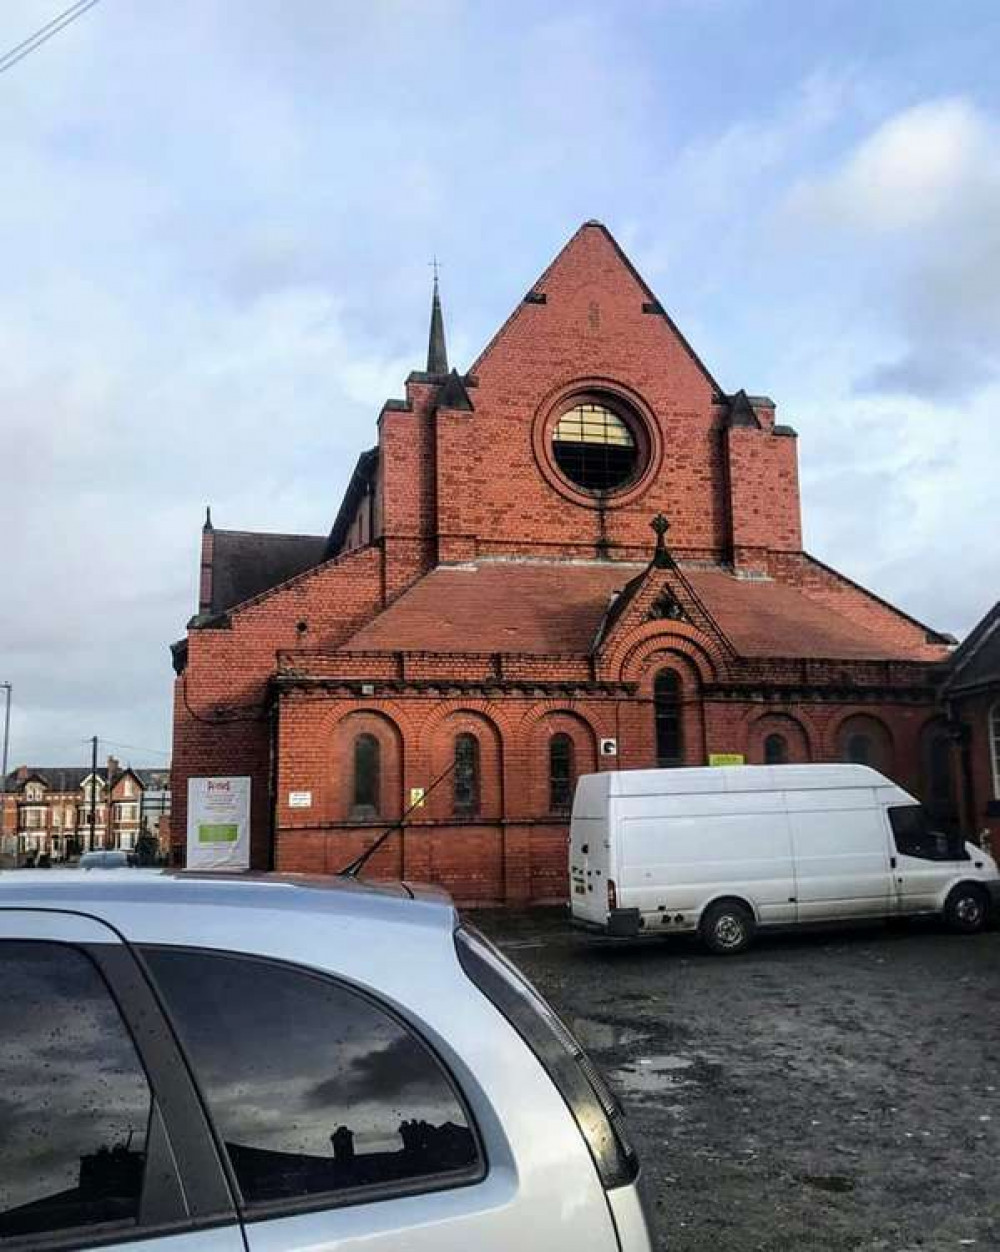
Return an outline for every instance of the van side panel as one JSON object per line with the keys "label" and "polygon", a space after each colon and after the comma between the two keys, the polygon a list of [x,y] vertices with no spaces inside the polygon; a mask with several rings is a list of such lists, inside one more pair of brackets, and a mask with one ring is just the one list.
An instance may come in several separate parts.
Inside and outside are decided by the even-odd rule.
{"label": "van side panel", "polygon": [[794,851],[799,920],[803,922],[885,916],[893,910],[888,850],[882,808],[876,801],[874,789],[786,792]]}
{"label": "van side panel", "polygon": [[[762,924],[795,921],[794,879],[788,821],[782,793],[761,791],[737,794],[685,794],[619,798],[616,802],[621,813],[618,859],[618,896],[620,907],[640,909],[647,932],[656,928],[695,929],[706,905],[722,896],[738,896],[748,901]],[[664,916],[674,919],[679,912],[684,922],[664,921]]]}

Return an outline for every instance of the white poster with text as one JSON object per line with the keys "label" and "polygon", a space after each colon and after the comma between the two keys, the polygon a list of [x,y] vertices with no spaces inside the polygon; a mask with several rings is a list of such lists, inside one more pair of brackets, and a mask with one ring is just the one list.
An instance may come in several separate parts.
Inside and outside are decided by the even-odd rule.
{"label": "white poster with text", "polygon": [[226,870],[241,871],[250,868],[250,804],[251,778],[237,777],[190,778],[188,782],[187,868],[194,870]]}

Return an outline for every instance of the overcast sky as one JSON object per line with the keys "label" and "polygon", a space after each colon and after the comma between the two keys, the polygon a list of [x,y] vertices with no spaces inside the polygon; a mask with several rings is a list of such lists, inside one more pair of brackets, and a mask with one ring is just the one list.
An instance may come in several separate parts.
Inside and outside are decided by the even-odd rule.
{"label": "overcast sky", "polygon": [[[169,651],[195,606],[200,527],[207,501],[220,528],[326,532],[358,452],[373,442],[376,413],[425,353],[431,254],[439,254],[452,363],[465,367],[582,219],[605,220],[725,389],[769,393],[799,433],[807,549],[938,628],[963,634],[1000,595],[997,484],[1000,389],[1000,7],[995,0],[626,0],[567,4],[306,0],[106,0],[0,78],[2,280],[0,284],[0,679],[14,682],[11,763],[84,763],[91,733],[135,764],[163,764],[170,743]],[[0,7],[0,50],[15,45],[69,0],[5,0]]]}

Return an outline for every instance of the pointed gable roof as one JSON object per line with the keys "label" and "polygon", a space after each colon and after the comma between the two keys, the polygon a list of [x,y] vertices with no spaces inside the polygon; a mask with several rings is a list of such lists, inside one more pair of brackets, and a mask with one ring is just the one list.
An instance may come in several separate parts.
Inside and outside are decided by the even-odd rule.
{"label": "pointed gable roof", "polygon": [[455,369],[452,369],[438,395],[435,407],[453,410],[471,412],[474,408],[464,381]]}
{"label": "pointed gable roof", "polygon": [[760,429],[760,422],[745,389],[741,389],[729,398],[728,425],[733,426],[742,426]]}
{"label": "pointed gable roof", "polygon": [[662,305],[610,231],[602,222],[592,219],[583,223],[571,237],[482,351],[469,371],[470,376],[478,375],[490,357],[532,306],[545,306],[551,302],[553,287],[578,285],[589,277],[595,278],[610,265],[626,275],[635,288],[642,312],[659,319],[708,383],[718,399],[724,398],[724,392]]}
{"label": "pointed gable roof", "polygon": [[731,656],[737,655],[737,650],[717,619],[708,608],[687,576],[672,560],[667,565],[655,558],[643,572],[631,580],[609,606],[599,627],[594,642],[594,651],[606,653],[616,638],[626,636],[646,621],[658,620],[686,622],[714,641],[721,651]]}

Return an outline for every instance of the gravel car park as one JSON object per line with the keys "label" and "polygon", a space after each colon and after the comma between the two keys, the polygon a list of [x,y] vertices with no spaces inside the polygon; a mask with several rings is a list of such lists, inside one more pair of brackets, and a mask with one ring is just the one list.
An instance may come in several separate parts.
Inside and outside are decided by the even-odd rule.
{"label": "gravel car park", "polygon": [[476,912],[475,920],[553,1003],[603,1068],[624,1104],[642,1161],[657,1247],[677,1252],[752,1250],[929,1252],[1000,1247],[1000,1200],[995,1165],[1000,1156],[1000,1084],[996,1041],[1000,1034],[1000,932],[955,937],[932,923],[763,938],[755,949],[737,959],[721,960],[704,952],[694,940],[596,941],[569,929],[561,909],[525,913]]}

